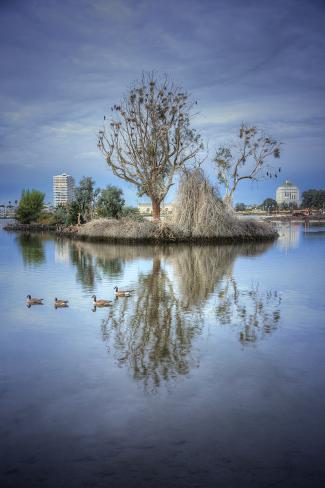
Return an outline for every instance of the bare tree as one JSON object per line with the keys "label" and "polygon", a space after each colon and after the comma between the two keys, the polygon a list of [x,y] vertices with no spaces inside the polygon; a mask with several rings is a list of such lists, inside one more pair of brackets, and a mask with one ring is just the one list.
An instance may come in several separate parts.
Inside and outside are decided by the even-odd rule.
{"label": "bare tree", "polygon": [[195,102],[191,101],[189,95],[169,81],[167,77],[159,79],[152,73],[143,74],[141,81],[134,84],[123,98],[120,104],[112,107],[113,116],[109,128],[104,124],[103,129],[99,131],[98,147],[104,155],[107,163],[115,175],[137,186],[139,196],[146,195],[151,199],[154,219],[159,219],[161,203],[172,185],[175,173],[180,169],[197,162],[198,153],[203,147],[200,136],[191,126],[192,109]]}
{"label": "bare tree", "polygon": [[220,146],[217,151],[214,160],[217,170],[218,181],[225,187],[224,202],[228,207],[232,207],[234,193],[240,181],[245,180],[260,180],[266,178],[277,178],[277,174],[281,171],[281,168],[276,169],[267,162],[271,158],[280,158],[280,142],[266,135],[263,130],[253,126],[242,124],[239,131],[239,140],[237,144]]}

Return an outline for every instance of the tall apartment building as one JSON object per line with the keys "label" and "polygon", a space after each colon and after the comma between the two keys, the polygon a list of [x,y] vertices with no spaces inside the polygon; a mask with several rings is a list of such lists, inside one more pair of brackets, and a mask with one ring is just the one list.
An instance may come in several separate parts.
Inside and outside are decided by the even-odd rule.
{"label": "tall apartment building", "polygon": [[75,183],[73,177],[64,173],[60,175],[53,176],[53,202],[54,208],[61,204],[66,204],[73,200]]}
{"label": "tall apartment building", "polygon": [[276,200],[279,205],[284,203],[287,204],[294,203],[298,205],[300,204],[300,193],[299,188],[291,183],[290,181],[286,180],[284,184],[283,185],[278,187],[276,191]]}

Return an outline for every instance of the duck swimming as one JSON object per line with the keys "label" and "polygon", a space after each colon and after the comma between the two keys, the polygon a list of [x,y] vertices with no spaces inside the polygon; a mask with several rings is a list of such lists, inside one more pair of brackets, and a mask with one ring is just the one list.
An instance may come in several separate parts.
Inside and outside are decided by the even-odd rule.
{"label": "duck swimming", "polygon": [[126,290],[122,291],[122,289],[120,292],[117,286],[114,287],[115,292],[115,296],[118,297],[127,297],[131,295],[131,293],[135,290]]}
{"label": "duck swimming", "polygon": [[62,307],[60,308],[67,307],[69,306],[69,301],[67,300],[63,300],[56,298],[54,300],[54,306],[55,308]]}
{"label": "duck swimming", "polygon": [[103,307],[112,305],[113,302],[108,300],[102,300],[104,299],[97,300],[96,295],[93,295],[92,297],[93,299],[93,303],[94,307]]}
{"label": "duck swimming", "polygon": [[43,305],[43,299],[41,298],[32,298],[30,294],[28,296],[27,294],[26,304],[28,305],[32,305],[39,304]]}

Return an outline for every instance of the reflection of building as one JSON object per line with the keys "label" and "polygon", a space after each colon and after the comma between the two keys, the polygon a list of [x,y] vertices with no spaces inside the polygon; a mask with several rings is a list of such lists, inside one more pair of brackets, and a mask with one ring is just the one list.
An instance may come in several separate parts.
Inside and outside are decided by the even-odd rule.
{"label": "reflection of building", "polygon": [[[152,207],[151,203],[139,203],[138,206],[139,212],[143,215],[147,215],[151,216],[152,214]],[[166,216],[171,214],[173,210],[173,205],[172,203],[166,204],[162,203],[161,208],[161,214],[162,216]]]}
{"label": "reflection of building", "polygon": [[276,200],[278,205],[285,204],[295,204],[299,205],[300,203],[300,193],[299,188],[292,184],[290,181],[286,180],[284,184],[283,185],[278,187],[276,191]]}
{"label": "reflection of building", "polygon": [[277,241],[277,246],[282,249],[287,251],[287,250],[296,248],[299,246],[300,236],[300,229],[301,231],[300,225],[296,225],[292,224],[286,225],[281,224],[278,228],[279,237]]}
{"label": "reflection of building", "polygon": [[72,176],[71,176],[64,173],[60,175],[53,176],[53,202],[54,208],[61,204],[64,205],[73,200],[74,192],[74,180]]}
{"label": "reflection of building", "polygon": [[55,263],[70,263],[70,246],[69,242],[63,241],[59,241],[55,243]]}

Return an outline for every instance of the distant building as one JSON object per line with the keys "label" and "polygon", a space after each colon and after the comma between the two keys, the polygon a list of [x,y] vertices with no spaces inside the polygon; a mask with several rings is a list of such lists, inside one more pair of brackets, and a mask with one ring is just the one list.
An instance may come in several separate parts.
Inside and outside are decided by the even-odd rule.
{"label": "distant building", "polygon": [[300,189],[289,181],[287,179],[283,185],[278,187],[276,191],[276,201],[278,205],[285,204],[295,204],[299,205],[300,203]]}
{"label": "distant building", "polygon": [[73,177],[64,173],[60,175],[53,176],[53,206],[56,207],[59,205],[64,205],[73,200],[74,194],[74,186],[75,186]]}
{"label": "distant building", "polygon": [[0,218],[14,218],[18,207],[10,204],[6,205],[7,204],[1,204],[0,207]]}
{"label": "distant building", "polygon": [[[139,205],[138,203],[138,208],[139,212],[143,215],[152,216],[153,210],[152,212],[152,207],[151,203],[140,203]],[[172,203],[166,204],[163,203],[161,206],[161,216],[166,216],[170,215],[173,211],[173,205]]]}

